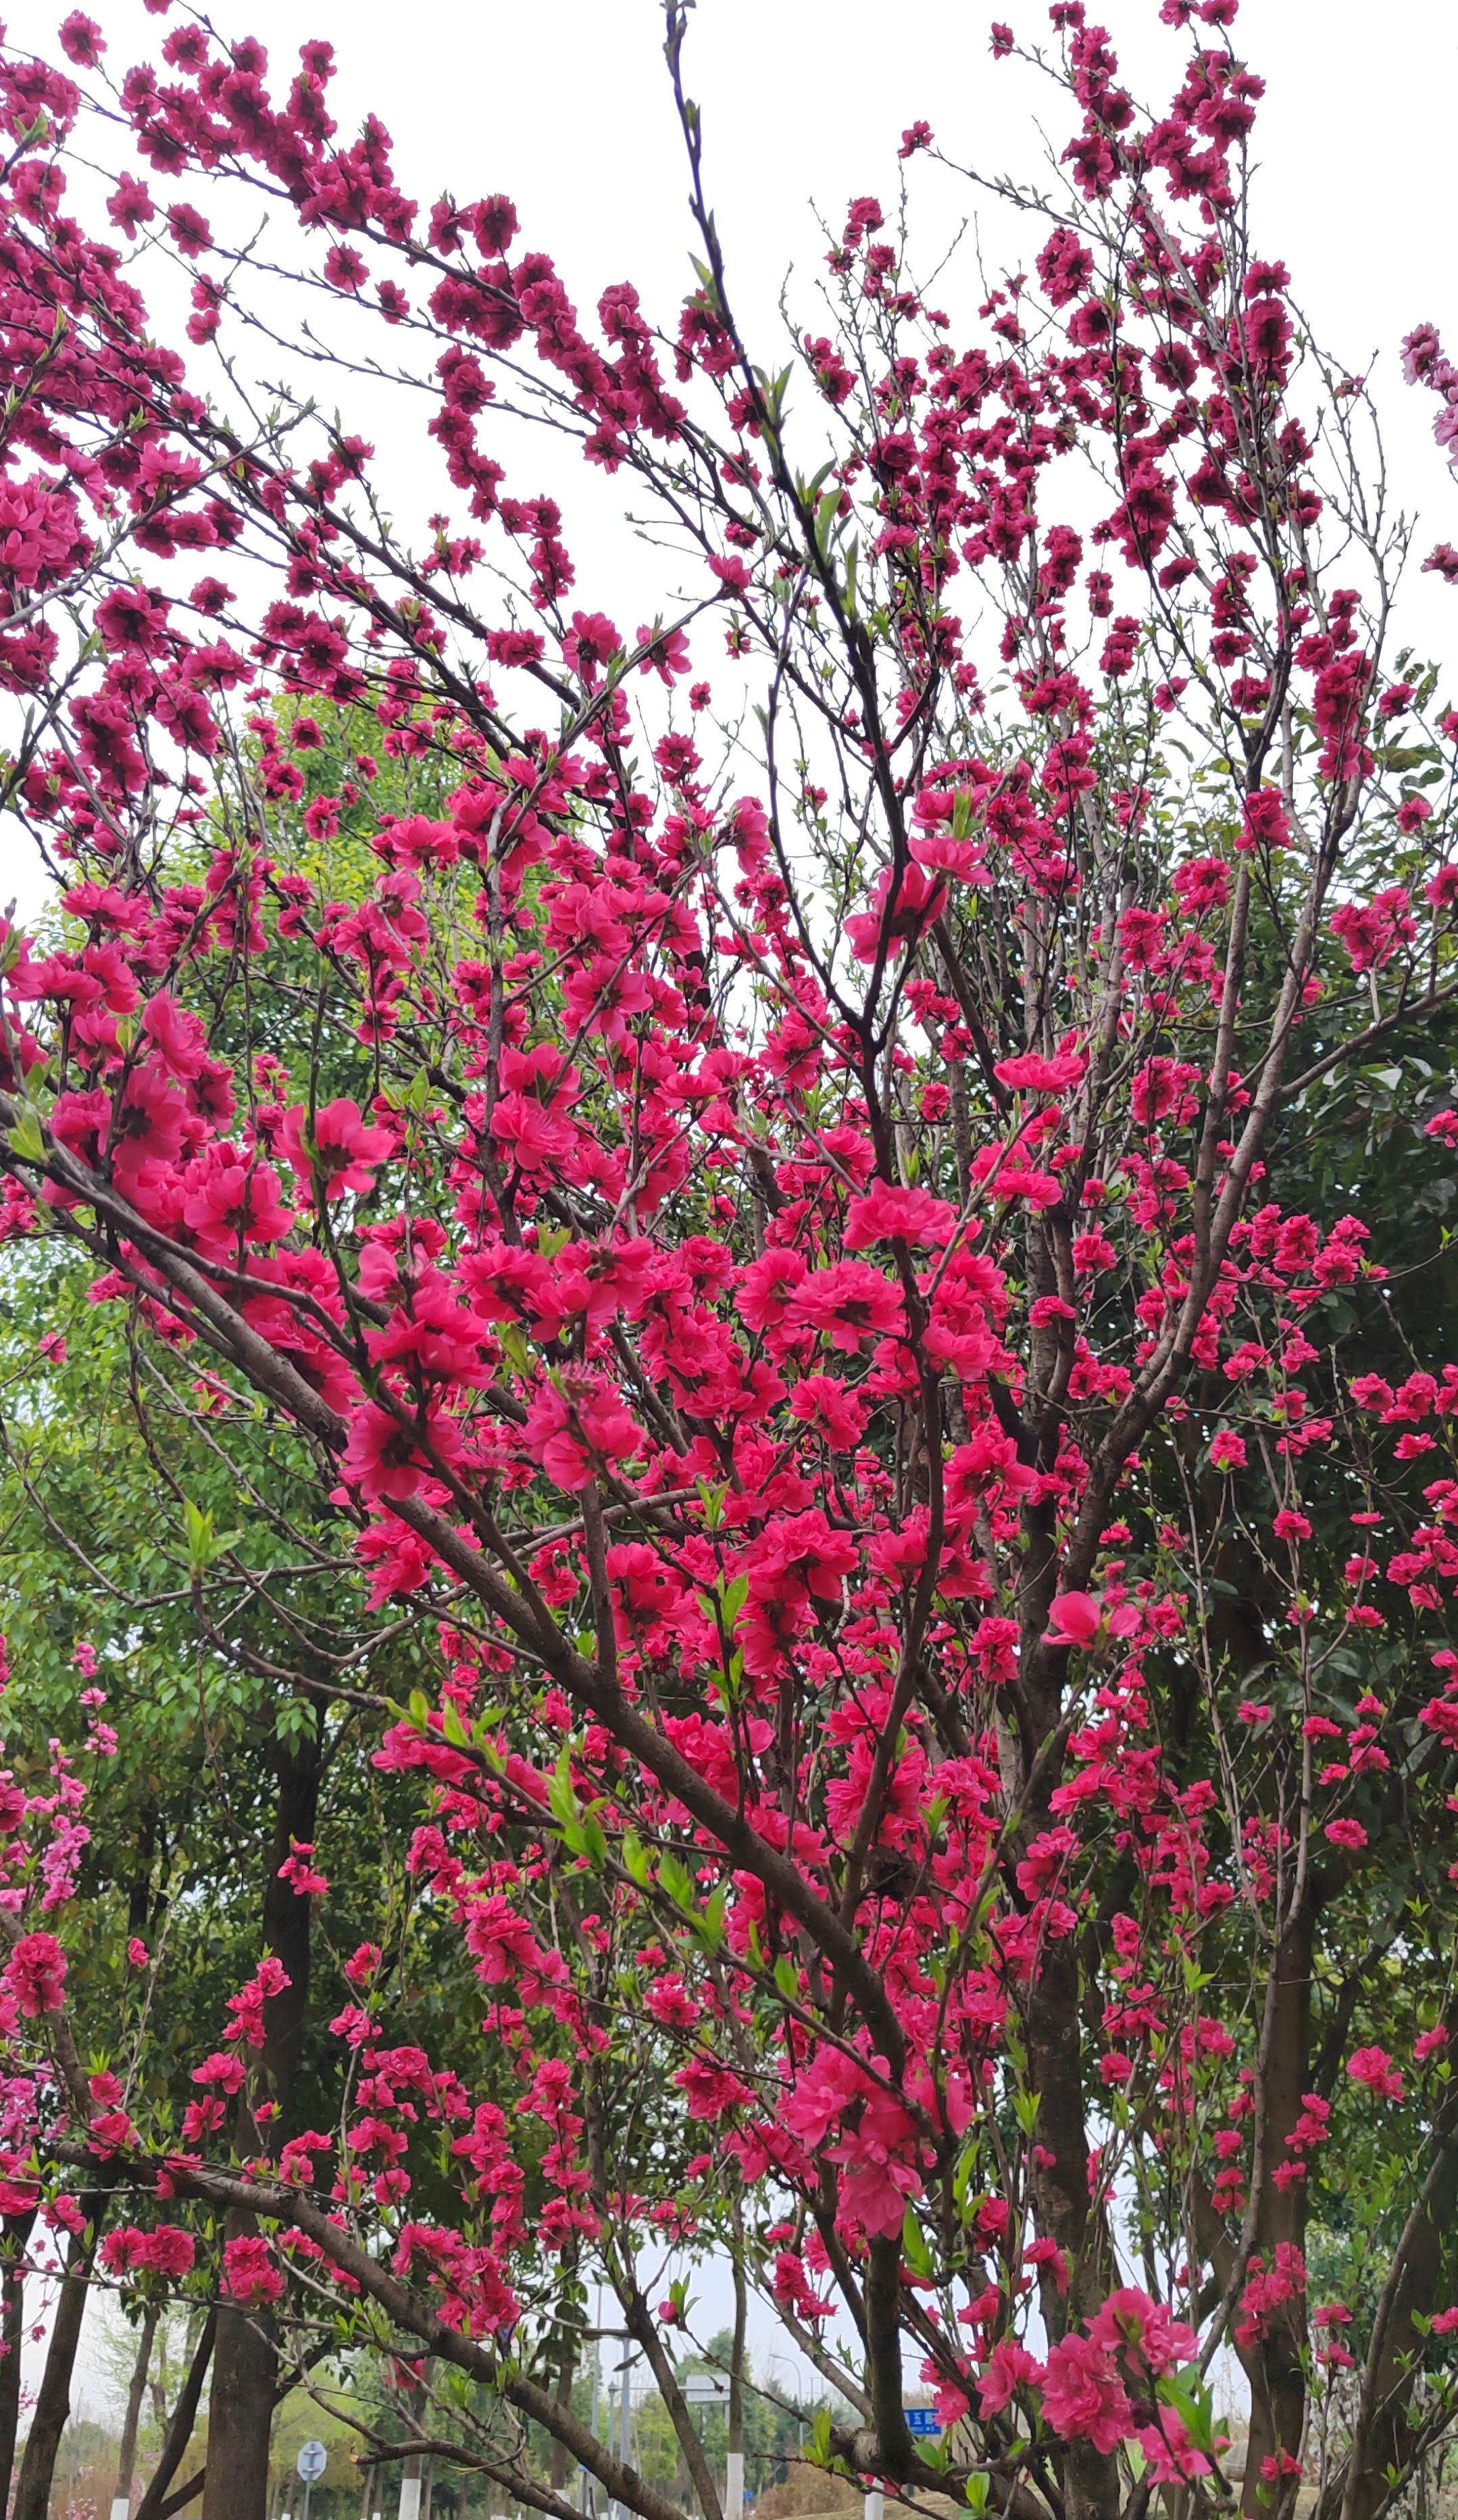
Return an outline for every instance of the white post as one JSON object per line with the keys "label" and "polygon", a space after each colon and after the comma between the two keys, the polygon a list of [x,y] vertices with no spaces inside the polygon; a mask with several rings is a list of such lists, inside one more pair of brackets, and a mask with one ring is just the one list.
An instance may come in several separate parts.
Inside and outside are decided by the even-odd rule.
{"label": "white post", "polygon": [[[618,2383],[610,2377],[607,2390],[607,2447],[612,2451],[615,2425],[615,2403]],[[615,2497],[611,2497],[608,2501],[607,2520],[627,2520],[627,2515]],[[626,2368],[625,2364],[623,2382],[624,2392],[626,2396]]]}
{"label": "white post", "polygon": [[864,2497],[864,2520],[883,2520],[884,2508],[884,2498],[881,2490],[869,2490]]}
{"label": "white post", "polygon": [[728,2454],[727,2487],[724,2520],[743,2520],[744,2455],[742,2452],[730,2451]]}
{"label": "white post", "polygon": [[110,2520],[129,2520],[130,2498],[126,2496],[113,2497],[110,2506]]}
{"label": "white post", "polygon": [[402,2476],[400,2489],[399,2511],[399,2520],[419,2520],[421,2492],[421,2482],[420,2477]]}

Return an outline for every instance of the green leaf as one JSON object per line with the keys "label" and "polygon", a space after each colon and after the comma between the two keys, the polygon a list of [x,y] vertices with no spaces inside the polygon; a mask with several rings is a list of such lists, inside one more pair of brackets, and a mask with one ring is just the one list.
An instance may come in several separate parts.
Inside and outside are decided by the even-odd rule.
{"label": "green leaf", "polygon": [[202,1510],[184,1499],[184,1533],[190,1573],[197,1576],[204,1572],[218,1554],[220,1544],[215,1536],[213,1515],[210,1509]]}
{"label": "green leaf", "polygon": [[1214,2402],[1212,2389],[1201,2383],[1191,2365],[1191,2380],[1188,2386],[1174,2372],[1167,2372],[1158,2377],[1157,2394],[1161,2401],[1171,2407],[1180,2419],[1196,2449],[1210,2456],[1214,2451]]}
{"label": "green leaf", "polygon": [[531,1369],[529,1353],[521,1328],[514,1324],[496,1325],[496,1335],[504,1352],[516,1372],[524,1378],[529,1375]]}
{"label": "green leaf", "polygon": [[721,1520],[725,1501],[729,1493],[730,1483],[727,1481],[714,1487],[700,1477],[695,1483],[703,1506],[705,1528],[711,1530],[717,1528]]}
{"label": "green leaf", "polygon": [[695,1906],[694,1885],[685,1866],[676,1855],[666,1854],[660,1857],[658,1868],[658,1879],[660,1886],[679,1908],[686,1912]]}
{"label": "green leaf", "polygon": [[570,1752],[564,1743],[549,1786],[548,1797],[552,1816],[563,1829],[571,1827],[577,1821],[579,1814],[578,1800],[571,1778]]}
{"label": "green leaf", "polygon": [[18,1104],[16,1122],[9,1132],[9,1147],[22,1160],[33,1163],[45,1161],[46,1149],[38,1114],[31,1105]]}
{"label": "green leaf", "polygon": [[903,2253],[913,2273],[920,2278],[929,2279],[935,2274],[935,2264],[932,2253],[913,2209],[908,2206],[904,2216],[903,2238]]}
{"label": "green leaf", "polygon": [[423,1111],[429,1100],[432,1090],[429,1072],[422,1066],[414,1073],[407,1083],[388,1092],[385,1098],[396,1110],[417,1115]]}
{"label": "green leaf", "polygon": [[716,1585],[712,1594],[701,1592],[697,1595],[697,1601],[705,1616],[715,1621],[726,1637],[732,1637],[737,1619],[747,1600],[748,1589],[748,1575],[739,1575],[728,1583],[722,1579]]}

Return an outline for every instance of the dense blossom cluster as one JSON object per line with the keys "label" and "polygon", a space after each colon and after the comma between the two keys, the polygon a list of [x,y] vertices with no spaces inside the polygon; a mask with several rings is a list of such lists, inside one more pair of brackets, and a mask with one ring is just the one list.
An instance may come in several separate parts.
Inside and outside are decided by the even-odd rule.
{"label": "dense blossom cluster", "polygon": [[[168,2215],[251,2210],[251,2226],[114,2225],[100,2259],[118,2281],[197,2286],[278,2320],[363,2297],[500,2389],[647,2520],[672,2511],[531,2376],[539,2322],[589,2262],[613,2280],[705,2484],[638,2258],[729,2245],[856,2414],[823,2448],[859,2472],[1077,2516],[1215,2475],[1223,2446],[1195,2361],[1227,2333],[1253,2391],[1246,2509],[1291,2507],[1318,2407],[1347,2408],[1321,2508],[1363,2520],[1454,2401],[1421,2341],[1454,2326],[1441,2234],[1454,2141],[1445,1964],[1338,1981],[1394,1841],[1447,1917],[1458,1704],[1458,1363],[1352,1375],[1334,1343],[1385,1276],[1380,1222],[1281,1193],[1282,1139],[1323,1079],[1439,1019],[1454,987],[1453,708],[1384,659],[1392,547],[1355,488],[1361,385],[1313,362],[1283,266],[1249,249],[1244,151],[1261,87],[1235,48],[1236,0],[1166,0],[1191,46],[1167,113],[1145,113],[1079,0],[1057,0],[1055,68],[1075,110],[1064,215],[962,333],[921,298],[880,204],[857,199],[828,255],[835,332],[803,337],[801,430],[741,341],[698,182],[697,117],[679,90],[707,260],[667,335],[619,285],[587,330],[506,199],[408,201],[378,122],[340,144],[324,42],[274,87],[263,49],[183,17],[113,85],[89,18],[62,27],[66,71],[4,55],[0,678],[29,712],[5,787],[58,871],[56,916],[4,949],[5,1238],[69,1236],[145,1336],[197,1357],[196,1403],[220,1441],[260,1400],[312,1444],[342,1568],[382,1621],[428,1611],[439,1685],[380,1724],[376,1762],[421,1780],[410,1868],[474,1970],[511,2107],[390,2019],[365,1944],[332,2033],[351,2077],[341,2124],[273,2138],[260,2056],[288,1974],[265,1953],[173,2124],[76,2060],[63,1944],[83,1833],[64,1754],[44,1796],[6,1795],[5,2210],[112,2161]],[[430,354],[432,460],[458,503],[418,555],[379,521],[369,445],[297,409],[230,421],[199,380],[248,286],[248,255],[214,246],[235,176],[293,207],[321,286]],[[677,524],[689,591],[634,635],[578,600],[557,502],[508,491],[492,415],[531,407]],[[1336,2138],[1406,2168],[1397,2233],[1363,2304],[1308,2304],[1308,2199]],[[136,152],[108,202],[119,237],[192,267],[189,362],[151,343],[131,261],[66,207],[67,158],[97,134]],[[614,2166],[627,2056],[656,2073],[655,2188]],[[753,772],[701,669],[764,694]],[[906,2431],[903,2357],[949,2427],[935,2455]],[[291,1843],[281,1878],[326,1902],[328,1848]],[[1453,418],[1454,376],[1425,329],[1407,358]],[[1440,1082],[1413,1143],[1458,1143]],[[383,761],[415,802],[375,810]]]}

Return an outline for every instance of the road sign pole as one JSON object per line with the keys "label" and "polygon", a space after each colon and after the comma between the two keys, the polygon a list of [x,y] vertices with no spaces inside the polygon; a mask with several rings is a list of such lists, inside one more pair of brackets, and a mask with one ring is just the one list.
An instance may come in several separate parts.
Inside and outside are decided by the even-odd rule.
{"label": "road sign pole", "polygon": [[303,2484],[304,2492],[301,2520],[309,2520],[312,2487],[325,2473],[328,2463],[328,2450],[323,2442],[311,2439],[300,2446],[295,2462],[295,2472]]}

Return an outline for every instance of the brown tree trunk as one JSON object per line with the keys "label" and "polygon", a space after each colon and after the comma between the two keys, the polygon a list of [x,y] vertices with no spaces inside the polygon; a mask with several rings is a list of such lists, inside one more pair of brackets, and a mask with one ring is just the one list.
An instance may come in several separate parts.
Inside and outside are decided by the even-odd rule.
{"label": "brown tree trunk", "polygon": [[[322,1745],[317,1730],[287,1746],[276,1737],[272,1753],[278,1783],[275,1827],[262,1900],[262,1945],[281,1960],[290,1982],[286,1990],[265,2002],[262,2079],[267,2091],[257,2123],[244,2109],[239,2131],[248,2150],[276,2155],[293,2129],[296,2088],[307,2011],[310,1959],[310,1902],[278,1876],[294,1841],[313,1843],[318,1807]],[[278,2379],[278,2358],[273,2321],[266,2313],[245,2312],[225,2304],[218,2315],[208,2434],[208,2452],[201,2520],[266,2520],[271,2423]],[[235,2211],[226,2220],[224,2241],[255,2233],[254,2217]]]}
{"label": "brown tree trunk", "polygon": [[24,2280],[25,2255],[35,2218],[34,2213],[5,2219],[0,2243],[0,2515],[8,2508],[14,2465],[20,2405],[24,2316]]}
{"label": "brown tree trunk", "polygon": [[159,2315],[159,2306],[151,2304],[145,2313],[129,2389],[119,2449],[117,2474],[113,2498],[112,2520],[127,2520],[135,2466],[137,2440],[143,2397],[145,2393]]}
{"label": "brown tree trunk", "polygon": [[191,2439],[205,2378],[214,2348],[218,2313],[210,2311],[197,2344],[175,2408],[165,2433],[158,2460],[133,2520],[158,2520],[168,2493]]}
{"label": "brown tree trunk", "polygon": [[[1038,2102],[1037,2140],[1041,2160],[1032,2179],[1038,2235],[1054,2240],[1063,2255],[1062,2284],[1051,2269],[1040,2271],[1039,2303],[1049,2337],[1055,2341],[1098,2309],[1109,2287],[1108,2217],[1090,2196],[1080,1957],[1077,1935],[1046,1943],[1022,2002],[1030,2086]],[[1019,1704],[999,1713],[999,1754],[1004,1801],[1013,1810],[1028,1796],[1020,1832],[1027,1841],[1050,1822],[1049,1797],[1060,1779],[1060,1764],[1055,1758],[1039,1776],[1036,1763],[1059,1726],[1063,1711],[1064,1666],[1040,1644],[1053,1596],[1058,1566],[1052,1507],[1041,1502],[1023,1510],[1026,1549],[1019,1602],[1024,1655]],[[1117,2460],[1094,2451],[1086,2439],[1064,2444],[1057,2460],[1066,2520],[1115,2520],[1122,2498]],[[1035,1238],[1029,1256],[1048,1289],[1056,1282],[1046,1247]]]}
{"label": "brown tree trunk", "polygon": [[[554,2394],[558,2404],[570,2406],[576,2366],[576,2347],[569,2334],[563,2343],[556,2370]],[[570,2456],[565,2443],[553,2438],[551,2452],[550,2482],[553,2493],[560,2494],[568,2479]]]}
{"label": "brown tree trunk", "polygon": [[13,2520],[46,2520],[59,2447],[70,2412],[69,2391],[88,2292],[88,2281],[109,2200],[105,2190],[95,2190],[81,2199],[83,2210],[89,2209],[89,2219],[82,2231],[70,2238],[42,2380],[37,2396],[17,2488]]}
{"label": "brown tree trunk", "polygon": [[[557,2403],[570,2408],[578,2358],[578,2334],[575,2325],[565,2318],[559,2329],[554,2393]],[[551,2450],[550,2479],[552,2491],[560,2495],[567,2483],[572,2464],[566,2445],[553,2437]],[[579,2255],[577,2239],[574,2234],[562,2252],[561,2272],[564,2286],[570,2294],[575,2283]],[[465,2475],[463,2471],[462,2492],[462,2510],[465,2502]]]}
{"label": "brown tree trunk", "polygon": [[1388,2498],[1387,2473],[1404,2470],[1414,2448],[1413,2387],[1422,2369],[1422,2332],[1415,2322],[1432,2315],[1443,2280],[1444,2241],[1452,2229],[1458,2206],[1458,2110],[1450,2109],[1436,2131],[1435,2150],[1423,2186],[1407,2218],[1376,2314],[1341,2506],[1343,2520],[1369,2520]]}
{"label": "brown tree trunk", "polygon": [[[1305,2228],[1305,2182],[1298,2181],[1277,2187],[1270,2173],[1292,2157],[1286,2141],[1302,2112],[1303,2096],[1311,2087],[1311,1975],[1315,1918],[1309,1895],[1288,1923],[1272,1962],[1274,1976],[1270,2046],[1265,2067],[1262,2123],[1263,2188],[1258,2204],[1255,2245],[1269,2270],[1281,2243],[1303,2247]],[[1263,2459],[1300,2454],[1305,2411],[1305,2381],[1303,2353],[1306,2327],[1306,2303],[1299,2296],[1269,2314],[1267,2331],[1242,2358],[1251,2382],[1252,2404],[1242,2505],[1251,2520],[1273,2520],[1294,2507],[1299,2476],[1280,2480],[1274,2493],[1260,2476]]]}
{"label": "brown tree trunk", "polygon": [[[1037,2140],[1052,2161],[1034,2173],[1035,2207],[1038,2232],[1057,2241],[1068,2269],[1067,2291],[1061,2294],[1055,2277],[1040,2283],[1040,2303],[1050,2336],[1057,2338],[1097,2309],[1110,2286],[1101,2210],[1089,2199],[1086,2109],[1082,2082],[1079,1958],[1075,1936],[1069,1935],[1045,1948],[1026,2008],[1029,2079],[1038,2096]],[[1065,2444],[1059,2469],[1067,2520],[1111,2520],[1121,2505],[1118,2461],[1096,2452],[1086,2439]]]}
{"label": "brown tree trunk", "polygon": [[[207,2456],[202,2520],[264,2520],[267,2507],[271,2425],[278,2364],[273,2323],[267,2315],[227,2306],[219,2309],[213,2381],[209,2401]],[[253,2216],[231,2212],[225,2220],[225,2240],[256,2233],[257,2226]]]}
{"label": "brown tree trunk", "polygon": [[205,2481],[205,2469],[198,2472],[162,2503],[156,2520],[173,2520],[173,2515],[182,2511],[201,2494]]}

